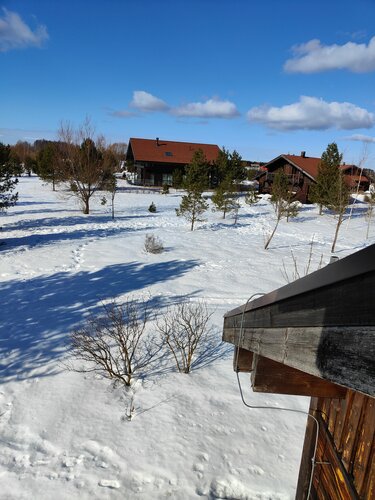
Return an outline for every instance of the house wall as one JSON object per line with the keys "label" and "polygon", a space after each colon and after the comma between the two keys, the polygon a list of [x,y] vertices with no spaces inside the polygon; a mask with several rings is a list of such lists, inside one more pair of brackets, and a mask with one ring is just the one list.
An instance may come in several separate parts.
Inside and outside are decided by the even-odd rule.
{"label": "house wall", "polygon": [[[309,412],[318,419],[320,427],[316,460],[312,486],[311,498],[316,499],[339,500],[354,499],[369,500],[375,498],[375,399],[355,391],[348,390],[345,399],[312,398]],[[311,459],[313,447],[315,440],[315,425],[310,418],[307,427],[299,477],[296,500],[307,500],[307,491],[311,470]]]}
{"label": "house wall", "polygon": [[147,186],[161,186],[164,184],[172,185],[173,172],[178,169],[184,171],[184,166],[177,164],[170,164],[172,163],[165,164],[145,162],[140,163],[136,163],[138,175],[138,183]]}

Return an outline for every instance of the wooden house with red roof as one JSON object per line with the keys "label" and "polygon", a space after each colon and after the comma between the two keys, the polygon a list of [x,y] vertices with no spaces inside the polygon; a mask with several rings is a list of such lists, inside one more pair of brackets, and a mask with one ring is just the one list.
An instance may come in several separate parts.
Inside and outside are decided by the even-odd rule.
{"label": "wooden house with red roof", "polygon": [[[265,171],[259,174],[257,178],[259,182],[259,193],[271,193],[273,180],[276,172],[282,169],[288,177],[291,190],[294,194],[294,198],[303,203],[309,203],[309,193],[311,185],[314,184],[318,173],[318,167],[321,159],[314,157],[307,157],[303,150],[300,156],[296,155],[282,154],[264,165]],[[343,165],[340,167],[343,171],[345,180],[347,184],[351,189],[356,190],[358,186],[361,191],[368,190],[370,182],[367,176],[363,174],[360,168],[354,165]]]}
{"label": "wooden house with red roof", "polygon": [[218,146],[213,144],[205,144],[184,142],[168,141],[157,138],[155,140],[136,138],[130,138],[126,156],[127,165],[133,167],[136,174],[137,184],[149,186],[161,186],[165,184],[172,185],[173,174],[177,169],[183,174],[186,167],[191,161],[194,154],[198,149],[202,150],[208,162],[212,164],[216,161],[220,150]]}

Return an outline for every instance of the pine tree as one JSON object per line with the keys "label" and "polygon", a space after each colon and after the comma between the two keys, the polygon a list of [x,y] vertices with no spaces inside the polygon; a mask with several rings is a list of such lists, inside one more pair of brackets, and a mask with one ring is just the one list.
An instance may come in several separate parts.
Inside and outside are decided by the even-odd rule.
{"label": "pine tree", "polygon": [[183,196],[180,206],[176,211],[176,215],[185,217],[191,224],[190,230],[192,231],[196,222],[203,222],[206,220],[201,217],[208,208],[208,203],[204,199],[199,191],[192,191],[187,193],[189,194]]}
{"label": "pine tree", "polygon": [[13,172],[13,167],[10,159],[11,151],[10,145],[6,146],[0,142],[0,212],[5,210],[10,207],[16,204],[18,197],[18,193],[12,193],[14,190],[19,180],[12,178]]}
{"label": "pine tree", "polygon": [[56,184],[63,180],[61,170],[59,167],[58,144],[59,143],[47,141],[44,146],[37,154],[36,161],[36,172],[39,177],[43,180],[47,182],[51,182],[53,191],[57,190],[56,189]]}
{"label": "pine tree", "polygon": [[225,219],[227,213],[229,213],[233,211],[237,208],[235,187],[232,182],[228,179],[224,180],[217,188],[211,199],[214,205],[213,211],[218,211],[223,212],[223,219]]}
{"label": "pine tree", "polygon": [[337,172],[342,161],[342,155],[340,154],[336,143],[332,143],[327,146],[326,150],[322,155],[321,160],[318,167],[318,171],[315,184],[311,187],[311,192],[310,197],[312,202],[319,205],[321,215],[323,207],[328,209],[332,193],[332,182],[335,182],[337,176]]}
{"label": "pine tree", "polygon": [[282,170],[276,172],[272,186],[271,202],[274,208],[276,216],[276,223],[274,228],[265,245],[265,249],[267,249],[276,231],[280,221],[283,218],[295,217],[298,213],[298,206],[292,199],[287,176]]}
{"label": "pine tree", "polygon": [[206,220],[201,217],[208,208],[208,204],[202,196],[203,191],[208,185],[208,164],[203,151],[199,148],[194,154],[190,164],[187,169],[187,173],[184,182],[184,186],[187,191],[187,194],[183,196],[179,207],[176,211],[176,215],[185,217],[189,221],[191,222],[191,230],[193,230],[196,222],[202,222]]}
{"label": "pine tree", "polygon": [[184,182],[184,188],[189,192],[202,192],[208,187],[209,179],[209,166],[206,158],[203,151],[199,149],[194,152],[194,153],[191,161],[187,168],[186,176]]}
{"label": "pine tree", "polygon": [[319,204],[321,208],[324,207],[331,211],[337,217],[337,221],[334,238],[330,252],[334,252],[340,228],[344,220],[345,213],[349,202],[349,189],[345,182],[343,173],[340,167],[342,160],[342,154],[340,154],[336,143],[330,143],[327,147],[321,158],[320,164],[318,170],[317,181],[312,191],[313,196],[312,198],[314,202]]}

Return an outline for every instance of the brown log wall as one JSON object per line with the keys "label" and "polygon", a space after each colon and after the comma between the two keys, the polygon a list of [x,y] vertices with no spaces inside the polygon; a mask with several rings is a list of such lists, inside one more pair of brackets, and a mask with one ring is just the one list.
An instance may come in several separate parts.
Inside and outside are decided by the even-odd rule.
{"label": "brown log wall", "polygon": [[[310,412],[318,419],[320,426],[316,464],[313,479],[313,486],[310,498],[315,499],[343,500],[352,499],[371,500],[375,498],[375,399],[349,389],[345,399],[312,398]],[[307,489],[311,468],[311,455],[315,434],[315,427],[310,418],[307,427],[296,497],[297,500],[307,500]]]}

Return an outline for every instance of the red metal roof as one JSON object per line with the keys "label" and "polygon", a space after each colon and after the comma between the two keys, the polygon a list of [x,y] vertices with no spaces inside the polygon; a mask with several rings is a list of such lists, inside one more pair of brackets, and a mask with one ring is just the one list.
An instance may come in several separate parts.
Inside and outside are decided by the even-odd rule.
{"label": "red metal roof", "polygon": [[311,177],[315,179],[318,173],[318,167],[321,160],[320,158],[312,157],[306,157],[295,155],[281,155],[305,172]]}
{"label": "red metal roof", "polygon": [[158,140],[143,139],[137,138],[130,138],[129,142],[129,146],[131,146],[134,157],[134,161],[142,161],[181,164],[189,164],[195,151],[201,149],[205,155],[206,159],[210,162],[216,161],[220,150],[218,146],[213,144],[206,144],[182,142],[168,141],[160,139]]}

